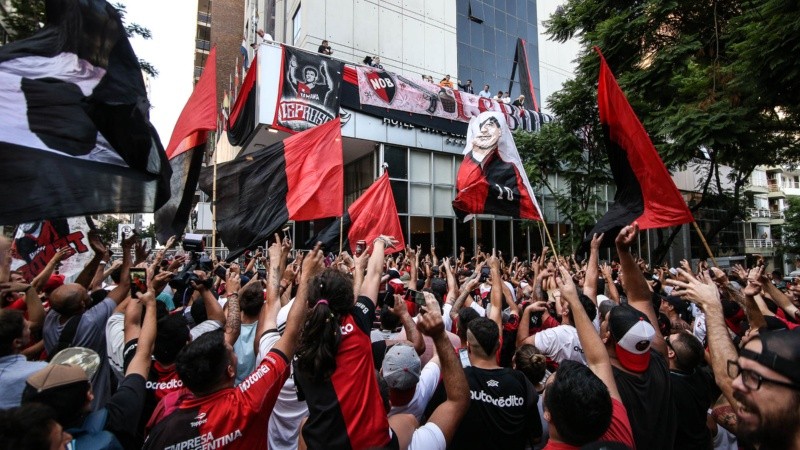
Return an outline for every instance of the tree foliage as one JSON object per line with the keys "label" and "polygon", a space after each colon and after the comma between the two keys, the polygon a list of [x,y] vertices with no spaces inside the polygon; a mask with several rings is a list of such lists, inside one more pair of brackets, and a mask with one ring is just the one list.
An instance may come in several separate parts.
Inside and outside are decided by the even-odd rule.
{"label": "tree foliage", "polygon": [[[605,166],[585,163],[573,156],[583,151],[585,161],[600,161],[595,153],[606,153],[599,135],[595,93],[600,62],[591,47],[600,47],[619,83],[668,167],[685,168],[691,161],[698,164],[701,180],[697,188],[702,194],[693,207],[696,217],[702,218],[702,206],[726,211],[724,217],[711,226],[706,236],[712,244],[718,232],[744,216],[747,200],[741,192],[756,165],[776,165],[797,159],[800,133],[797,110],[800,98],[800,66],[796,61],[800,43],[800,7],[797,3],[774,0],[751,1],[641,0],[622,2],[614,0],[570,0],[545,23],[550,38],[562,42],[574,37],[582,44],[575,79],[565,84],[564,89],[550,98],[547,103],[560,121],[555,132],[544,132],[531,148],[536,155],[542,155],[536,148],[551,148],[566,171],[576,171],[595,183],[602,178],[591,171],[608,172]],[[660,239],[656,260],[665,255],[672,238]],[[579,193],[582,179],[578,176],[568,181],[577,183]],[[580,205],[567,205],[566,216]],[[591,199],[576,197],[578,203]],[[719,169],[729,167],[730,173]]]}
{"label": "tree foliage", "polygon": [[796,255],[800,255],[800,197],[789,197],[788,200],[789,206],[785,213],[785,223],[783,229],[783,251]]}
{"label": "tree foliage", "polygon": [[[24,39],[31,36],[44,27],[46,22],[45,0],[10,0],[11,7],[11,11],[6,19],[10,27],[13,31],[13,40]],[[149,29],[136,23],[126,23],[125,19],[126,9],[125,5],[118,3],[112,4],[120,14],[128,37],[138,36],[144,39],[152,39],[152,34]],[[143,59],[139,59],[139,65],[144,72],[153,77],[157,76],[158,72],[152,64]]]}
{"label": "tree foliage", "polygon": [[101,239],[103,243],[107,245],[111,245],[117,243],[118,239],[119,225],[123,223],[122,221],[118,219],[113,217],[109,217],[101,224],[97,228]]}

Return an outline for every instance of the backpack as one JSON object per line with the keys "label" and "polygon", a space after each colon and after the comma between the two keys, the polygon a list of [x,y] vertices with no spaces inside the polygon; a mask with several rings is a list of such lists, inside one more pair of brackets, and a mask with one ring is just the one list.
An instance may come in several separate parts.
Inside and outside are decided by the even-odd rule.
{"label": "backpack", "polygon": [[125,450],[114,434],[104,429],[108,416],[108,412],[105,407],[88,415],[80,428],[73,428],[65,430],[72,435],[73,439],[67,447],[70,450],[96,449],[109,450]]}

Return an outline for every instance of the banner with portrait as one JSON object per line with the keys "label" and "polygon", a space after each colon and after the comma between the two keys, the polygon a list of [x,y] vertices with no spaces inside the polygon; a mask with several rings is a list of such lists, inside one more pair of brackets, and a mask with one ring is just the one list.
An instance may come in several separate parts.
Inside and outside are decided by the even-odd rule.
{"label": "banner with portrait", "polygon": [[273,127],[292,133],[300,132],[329,121],[338,116],[340,88],[344,69],[344,63],[321,54],[307,52],[294,48],[283,46],[283,68],[281,89],[275,121]]}
{"label": "banner with portrait", "polygon": [[59,273],[65,276],[67,280],[74,279],[82,270],[92,257],[94,253],[91,249],[88,238],[90,226],[85,217],[57,219],[34,222],[19,225],[16,232],[12,246],[12,258],[11,269],[21,271],[27,280],[31,280],[41,272],[60,248],[69,247],[72,252],[61,263]]}
{"label": "banner with portrait", "polygon": [[[486,111],[501,113],[505,116],[509,129],[513,131],[520,130],[531,132],[538,132],[542,124],[552,121],[552,116],[535,111],[524,109],[489,98],[485,98],[438,85],[419,79],[407,77],[371,67],[357,66],[345,70],[355,70],[360,106],[374,107],[399,111],[468,123],[471,119]],[[353,76],[345,76],[348,81],[353,80]]]}

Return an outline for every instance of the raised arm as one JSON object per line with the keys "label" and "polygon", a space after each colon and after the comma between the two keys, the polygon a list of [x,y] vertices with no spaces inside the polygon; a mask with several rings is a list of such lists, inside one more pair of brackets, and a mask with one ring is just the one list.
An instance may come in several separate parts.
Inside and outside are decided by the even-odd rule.
{"label": "raised arm", "polygon": [[448,338],[445,332],[443,320],[440,313],[438,304],[432,295],[426,295],[426,303],[425,312],[419,317],[418,327],[422,333],[432,338],[440,361],[443,382],[447,399],[434,410],[428,421],[436,425],[441,430],[447,444],[451,442],[462,419],[469,407],[470,398],[469,387],[465,374]]}
{"label": "raised arm", "polygon": [[324,255],[320,249],[321,244],[317,243],[313,250],[304,258],[301,274],[301,278],[296,298],[288,314],[285,331],[281,338],[277,341],[273,348],[278,349],[291,360],[294,354],[306,317],[308,307],[307,288],[309,283],[323,268]]}
{"label": "raised arm", "polygon": [[367,266],[367,271],[363,282],[360,289],[359,294],[368,298],[375,304],[379,292],[380,282],[382,276],[385,252],[385,248],[394,246],[398,243],[393,237],[385,236],[379,236],[373,243],[373,248]]}
{"label": "raised arm", "polygon": [[566,300],[571,310],[580,342],[589,367],[596,376],[601,379],[607,387],[612,398],[621,400],[614,378],[609,356],[605,347],[581,303],[578,297],[577,289],[568,271],[563,267],[559,267],[561,276],[555,280],[561,290],[562,298]]}
{"label": "raised arm", "polygon": [[354,279],[354,292],[357,297],[360,292],[364,281],[366,268],[370,256],[365,252],[367,251],[362,251],[360,255],[354,256],[354,269],[353,273]]}
{"label": "raised arm", "polygon": [[590,248],[590,252],[586,270],[583,291],[584,295],[588,296],[597,305],[597,288],[599,265],[599,250],[604,234],[594,234],[591,241]]}
{"label": "raised arm", "polygon": [[[417,329],[416,324],[408,311],[407,305],[403,298],[399,295],[394,295],[394,304],[391,309],[392,312],[399,317],[406,335],[406,340],[411,342],[417,354],[422,355],[425,351],[426,347],[422,336]],[[386,346],[389,347],[397,343],[406,341],[394,340],[386,340]],[[425,292],[424,295],[432,295],[432,294]]]}
{"label": "raised arm", "polygon": [[611,266],[607,264],[603,264],[600,269],[605,282],[605,295],[609,297],[615,304],[620,304],[620,298],[618,290],[614,281],[612,277],[612,270]]}
{"label": "raised arm", "polygon": [[[156,292],[150,288],[146,294],[138,293],[139,301],[130,303],[136,303],[135,307],[141,311],[141,305],[145,305],[145,314],[138,340],[137,348],[133,358],[127,368],[126,376],[137,374],[147,379],[150,371],[151,361],[157,331]],[[127,313],[126,315],[126,339],[127,337]]]}
{"label": "raised arm", "polygon": [[200,282],[191,281],[191,286],[198,291],[204,303],[208,320],[215,320],[221,324],[225,324],[225,315],[222,308],[212,292],[205,283],[206,281],[206,274],[202,271],[196,271],[196,273],[200,279]]}
{"label": "raised arm", "polygon": [[238,273],[229,273],[227,277],[225,286],[228,312],[227,318],[225,322],[225,342],[233,347],[239,336],[241,331],[241,313],[239,299],[240,277]]}
{"label": "raised arm", "polygon": [[690,273],[683,269],[677,269],[684,281],[670,279],[666,282],[675,287],[674,294],[695,303],[705,312],[708,345],[714,377],[724,396],[733,405],[738,404],[733,396],[732,380],[727,374],[727,361],[737,359],[738,354],[729,334],[727,325],[725,321],[718,290],[715,284],[709,280],[700,280]]}
{"label": "raised arm", "polygon": [[11,243],[12,241],[4,236],[0,236],[0,284],[9,281],[10,277],[10,268],[12,259],[11,250]]}
{"label": "raised arm", "polygon": [[633,224],[622,228],[615,241],[623,275],[623,286],[627,295],[629,304],[646,315],[654,328],[656,335],[652,343],[653,349],[662,355],[666,355],[666,344],[661,333],[656,314],[652,304],[652,293],[636,261],[630,252],[630,248],[636,240],[639,230],[638,223],[634,222]]}
{"label": "raised arm", "polygon": [[517,332],[516,343],[516,347],[518,348],[527,343],[533,345],[534,345],[534,336],[530,335],[530,316],[537,312],[547,312],[547,305],[545,301],[537,301],[528,305],[527,305],[522,314]]}
{"label": "raised arm", "polygon": [[88,289],[90,286],[91,281],[95,274],[100,262],[104,257],[107,250],[100,238],[99,233],[95,230],[89,230],[88,237],[90,246],[94,252],[94,254],[92,258],[86,265],[75,280],[75,283],[79,284]]}
{"label": "raised arm", "polygon": [[59,263],[73,254],[75,254],[71,247],[65,246],[57,250],[45,267],[32,281],[31,284],[38,292],[41,292],[43,288],[53,273]]}
{"label": "raised arm", "polygon": [[123,239],[122,246],[122,264],[120,270],[120,280],[118,285],[108,294],[108,298],[110,298],[119,305],[123,300],[129,296],[130,292],[130,278],[131,256],[131,250],[135,242],[138,238],[137,234],[133,234],[127,238]]}
{"label": "raised arm", "polygon": [[498,325],[498,326],[502,334],[502,324],[503,284],[501,276],[500,261],[496,255],[496,251],[493,250],[492,256],[489,259],[489,263],[491,278],[491,283],[492,287],[490,295],[491,303],[491,308],[488,317]]}
{"label": "raised arm", "polygon": [[[280,260],[282,253],[279,242],[279,239],[276,233],[276,242],[271,245],[268,250],[269,260],[270,258],[269,271],[267,274],[266,287],[266,301],[260,312],[258,324],[256,330],[255,351],[257,355],[259,352],[259,342],[265,331],[272,329],[277,329],[277,317],[281,307],[279,288],[281,275],[280,270]],[[300,300],[298,291],[298,299],[295,300],[295,306]],[[305,289],[301,279],[301,283],[300,288]]]}
{"label": "raised arm", "polygon": [[36,290],[33,286],[26,283],[12,282],[0,283],[0,298],[5,298],[8,294],[16,292],[20,293],[24,292],[28,320],[30,323],[30,328],[34,330],[39,328],[43,325],[45,313],[41,300],[39,298]]}

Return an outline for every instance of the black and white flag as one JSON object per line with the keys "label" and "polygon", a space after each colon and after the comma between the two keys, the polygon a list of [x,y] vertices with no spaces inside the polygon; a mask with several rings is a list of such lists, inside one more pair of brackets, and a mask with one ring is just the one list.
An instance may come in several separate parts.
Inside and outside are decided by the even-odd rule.
{"label": "black and white flag", "polygon": [[152,212],[169,198],[170,167],[158,136],[149,119],[149,104],[141,71],[116,9],[103,0],[46,0],[47,24],[42,30],[30,38],[0,47],[0,151],[0,189],[6,198],[0,204],[0,224],[14,224],[49,218],[70,217],[98,213],[125,212]]}

